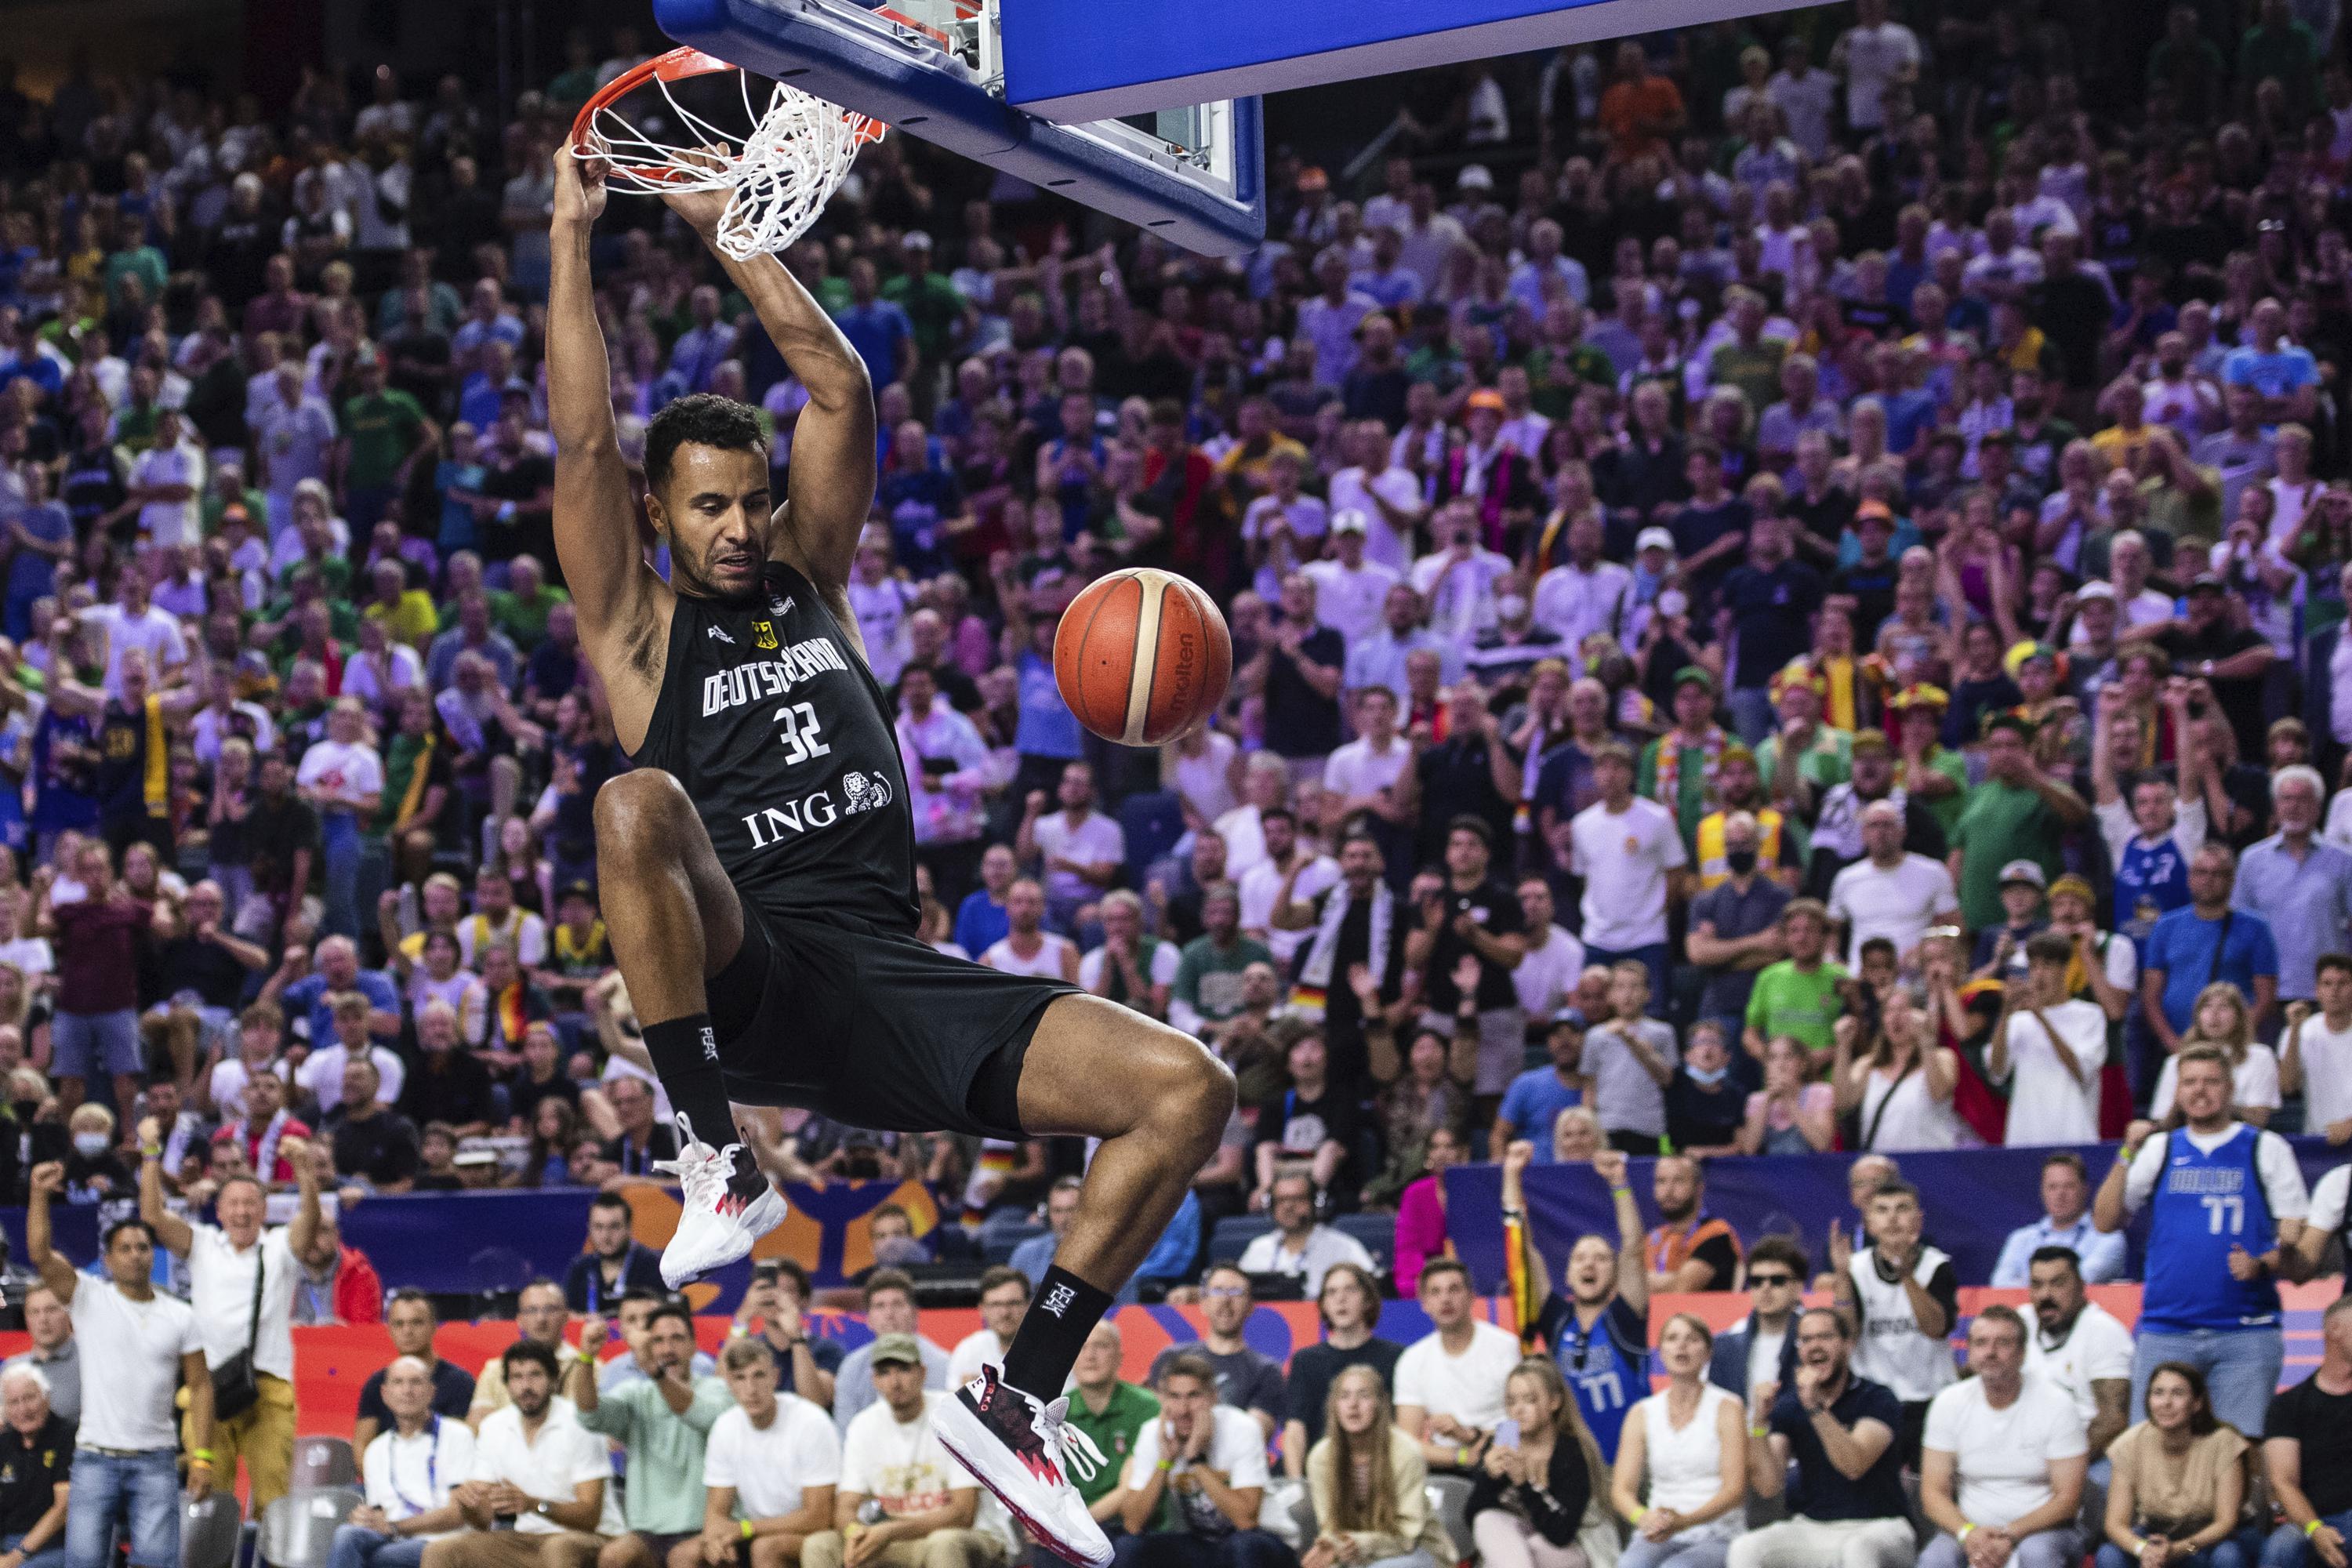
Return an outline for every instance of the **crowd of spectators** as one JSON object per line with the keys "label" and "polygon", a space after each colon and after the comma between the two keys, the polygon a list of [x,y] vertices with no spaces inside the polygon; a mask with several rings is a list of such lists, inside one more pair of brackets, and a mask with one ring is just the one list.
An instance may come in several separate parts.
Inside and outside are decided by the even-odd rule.
{"label": "crowd of spectators", "polygon": [[[1450,1563],[1421,1481],[1466,1480],[1465,1539],[1503,1568],[2049,1568],[2095,1544],[2109,1568],[2343,1568],[2352,1502],[2352,1311],[2329,1311],[2319,1373],[2284,1395],[2277,1282],[2318,1275],[2347,1220],[2347,1173],[2307,1185],[2284,1132],[2352,1136],[2352,452],[2336,393],[2352,340],[2352,65],[2327,0],[2172,5],[2137,58],[2079,7],[1861,1],[1428,75],[1360,184],[1287,146],[1271,155],[1269,238],[1246,258],[1205,260],[889,136],[783,261],[862,355],[878,400],[880,487],[847,595],[897,717],[930,942],[993,967],[1060,977],[1194,1034],[1236,1074],[1242,1106],[1139,1282],[1198,1298],[1205,1333],[1130,1386],[1108,1326],[1080,1362],[1072,1410],[1108,1456],[1087,1496],[1147,1568]],[[495,110],[475,82],[314,68],[286,104],[75,66],[39,90],[0,89],[0,1198],[30,1201],[29,1351],[0,1382],[0,1555],[85,1563],[119,1514],[136,1563],[163,1563],[163,1492],[240,1473],[259,1505],[285,1489],[295,1325],[386,1321],[398,1351],[362,1409],[367,1500],[337,1543],[337,1568],[697,1567],[1002,1568],[1019,1536],[928,1435],[936,1391],[1008,1341],[1076,1202],[1081,1146],[859,1130],[797,1110],[756,1121],[761,1163],[784,1179],[891,1178],[928,1187],[941,1226],[878,1212],[859,1351],[809,1332],[805,1276],[763,1273],[715,1364],[656,1283],[624,1194],[677,1149],[600,919],[592,804],[623,756],[553,559],[542,343],[551,154],[579,102],[644,53],[625,30]],[[781,480],[805,394],[695,240],[647,203],[616,205],[594,256],[625,447],[669,399],[719,392],[761,409]],[[379,1195],[505,1186],[598,1190],[580,1266],[522,1292],[517,1347],[471,1373],[435,1357],[433,1309],[341,1238],[339,1215]],[[1154,756],[1087,736],[1053,679],[1056,617],[1086,584],[1123,564],[1182,572],[1225,608],[1237,679],[1215,722]],[[1496,1160],[1515,1225],[1531,1165],[1591,1168],[1616,1228],[1528,1264],[1537,1356],[1482,1319],[1448,1235],[1446,1170]],[[1995,1145],[2061,1146],[1990,1282],[2028,1289],[2032,1310],[1979,1313],[1955,1365],[1958,1279],[1901,1157]],[[1848,1153],[1855,1211],[1819,1258],[1707,1213],[1714,1161]],[[986,1327],[950,1352],[925,1340],[907,1264],[971,1260]],[[1244,1342],[1255,1289],[1315,1298],[1328,1337],[1283,1368]],[[1756,1308],[1738,1331],[1646,1321],[1651,1293],[1741,1289]],[[2147,1293],[2134,1332],[2083,1292],[2136,1271],[2120,1231],[2145,1215]],[[104,1258],[79,1275],[52,1242],[51,1205],[94,1208]],[[1282,1477],[1307,1488],[1313,1534],[1259,1528]],[[1391,1285],[1435,1325],[1410,1348],[1374,1333]],[[1255,1212],[1271,1226],[1231,1260],[1212,1257],[1216,1222]],[[1394,1210],[1392,1259],[1335,1222]]]}

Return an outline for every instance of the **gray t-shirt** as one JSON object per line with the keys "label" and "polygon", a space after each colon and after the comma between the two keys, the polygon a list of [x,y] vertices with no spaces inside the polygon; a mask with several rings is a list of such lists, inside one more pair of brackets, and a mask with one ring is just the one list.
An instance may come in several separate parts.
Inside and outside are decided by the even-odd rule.
{"label": "gray t-shirt", "polygon": [[1585,1037],[1580,1065],[1592,1082],[1592,1109],[1605,1134],[1622,1131],[1661,1137],[1665,1131],[1664,1091],[1638,1061],[1622,1033],[1629,1028],[1638,1031],[1643,1043],[1670,1068],[1678,1059],[1675,1032],[1668,1024],[1645,1017],[1630,1026],[1614,1022],[1591,1028]]}
{"label": "gray t-shirt", "polygon": [[[1756,935],[1775,924],[1792,894],[1760,873],[1754,878],[1744,895],[1728,879],[1700,894],[1690,905],[1689,919],[1693,927],[1707,922],[1717,939],[1728,941]],[[1706,971],[1707,983],[1701,1001],[1699,1017],[1743,1020],[1758,971],[1727,967]]]}
{"label": "gray t-shirt", "polygon": [[1157,1357],[1150,1373],[1152,1386],[1157,1388],[1166,1363],[1180,1353],[1187,1352],[1200,1355],[1216,1368],[1220,1403],[1244,1411],[1259,1410],[1279,1422],[1286,1407],[1285,1377],[1278,1363],[1246,1346],[1232,1353],[1211,1352],[1202,1342],[1171,1347]]}

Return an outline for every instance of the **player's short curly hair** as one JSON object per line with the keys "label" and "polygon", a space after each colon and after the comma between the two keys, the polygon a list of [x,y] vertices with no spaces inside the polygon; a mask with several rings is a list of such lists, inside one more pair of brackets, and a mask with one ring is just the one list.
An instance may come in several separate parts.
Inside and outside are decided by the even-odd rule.
{"label": "player's short curly hair", "polygon": [[643,466],[649,489],[659,490],[665,484],[677,448],[688,443],[736,450],[767,450],[768,438],[757,411],[749,405],[714,394],[696,394],[680,397],[665,405],[646,426]]}

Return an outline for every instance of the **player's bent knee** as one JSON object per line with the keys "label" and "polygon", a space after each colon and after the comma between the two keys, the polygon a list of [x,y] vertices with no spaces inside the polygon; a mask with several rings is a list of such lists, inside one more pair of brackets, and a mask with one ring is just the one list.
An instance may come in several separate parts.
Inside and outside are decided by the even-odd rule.
{"label": "player's bent knee", "polygon": [[662,851],[666,844],[670,856],[676,855],[675,831],[681,819],[694,817],[693,806],[676,777],[658,769],[639,769],[610,778],[599,790],[593,808],[600,859],[608,855]]}

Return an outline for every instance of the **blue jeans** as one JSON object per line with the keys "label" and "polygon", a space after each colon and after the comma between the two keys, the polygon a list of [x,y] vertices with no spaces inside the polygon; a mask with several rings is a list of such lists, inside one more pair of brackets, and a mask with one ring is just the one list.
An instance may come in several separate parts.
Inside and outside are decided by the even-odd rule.
{"label": "blue jeans", "polygon": [[[67,1559],[63,1542],[65,1538],[59,1534],[48,1545],[26,1557],[21,1568],[64,1568]],[[24,1538],[22,1533],[0,1536],[0,1552],[19,1550]]]}
{"label": "blue jeans", "polygon": [[346,1524],[339,1528],[333,1540],[327,1568],[418,1568],[429,1542],[421,1537],[396,1539],[357,1525]]}
{"label": "blue jeans", "polygon": [[1180,1531],[1119,1536],[1114,1544],[1114,1568],[1295,1568],[1298,1558],[1289,1546],[1268,1531],[1253,1528],[1213,1538]]}
{"label": "blue jeans", "polygon": [[[1672,999],[1667,978],[1668,945],[1661,942],[1626,950],[1607,950],[1588,946],[1586,952],[1586,964],[1609,966],[1620,962],[1636,962],[1643,964],[1650,973],[1651,1000],[1647,1009],[1647,1016],[1666,1019]],[[1738,1054],[1736,1035],[1727,1039],[1735,1056]]]}
{"label": "blue jeans", "polygon": [[1621,1553],[1620,1568],[1725,1568],[1731,1539],[1718,1534],[1693,1542],[1683,1536],[1670,1537],[1663,1542],[1652,1542],[1636,1532]]}
{"label": "blue jeans", "polygon": [[327,933],[355,938],[359,931],[358,888],[362,847],[358,816],[347,810],[331,810],[320,814],[321,854],[325,896],[324,927]]}
{"label": "blue jeans", "polygon": [[[2258,1531],[2241,1531],[2187,1559],[2183,1568],[2246,1568],[2260,1543]],[[2096,1568],[2137,1568],[2137,1559],[2129,1557],[2111,1542],[2101,1545],[2096,1554]]]}
{"label": "blue jeans", "polygon": [[[2259,1558],[2260,1568],[2318,1568],[2320,1559],[2302,1530],[2293,1524],[2281,1524],[2272,1531],[2262,1546]],[[2352,1510],[2321,1517],[2322,1522],[2333,1528],[2348,1540],[2352,1540]]]}
{"label": "blue jeans", "polygon": [[2260,1432],[2282,1373],[2284,1352],[2282,1330],[2273,1327],[2230,1331],[2199,1330],[2183,1332],[2161,1332],[2141,1328],[2136,1339],[2132,1376],[2132,1421],[2146,1419],[2145,1394],[2155,1366],[2174,1360],[2196,1366],[2207,1379],[2211,1414],[2242,1432]]}
{"label": "blue jeans", "polygon": [[[2036,1532],[2017,1542],[2009,1562],[2015,1568],[2079,1568],[2082,1553],[2082,1538],[2070,1524]],[[1967,1559],[1958,1541],[1950,1534],[1939,1533],[1920,1552],[1916,1568],[1965,1568]]]}
{"label": "blue jeans", "polygon": [[87,1447],[78,1450],[72,1464],[65,1550],[70,1563],[93,1568],[104,1559],[109,1531],[128,1514],[131,1563],[136,1568],[177,1568],[180,1554],[181,1496],[175,1450],[161,1449],[129,1457],[105,1456]]}

